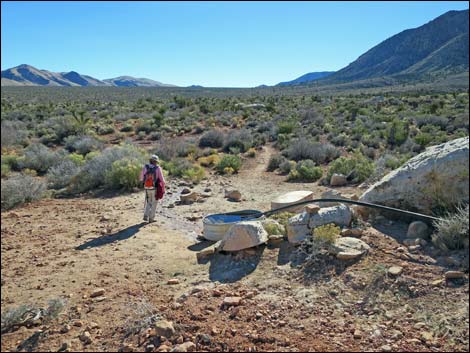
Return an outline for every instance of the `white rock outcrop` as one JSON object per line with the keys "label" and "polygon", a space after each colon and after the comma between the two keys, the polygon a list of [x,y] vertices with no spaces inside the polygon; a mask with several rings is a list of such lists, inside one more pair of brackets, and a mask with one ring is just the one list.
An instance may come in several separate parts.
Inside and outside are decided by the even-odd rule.
{"label": "white rock outcrop", "polygon": [[352,211],[345,205],[341,205],[320,209],[317,214],[312,214],[305,212],[295,215],[288,220],[287,233],[289,242],[293,243],[297,243],[303,240],[310,234],[313,228],[332,223],[342,227],[349,226],[352,219]]}
{"label": "white rock outcrop", "polygon": [[334,254],[338,259],[343,260],[350,260],[355,259],[363,255],[369,251],[370,247],[363,241],[359,239],[350,237],[339,237],[330,247],[330,253]]}
{"label": "white rock outcrop", "polygon": [[443,204],[452,204],[469,201],[469,138],[465,137],[427,148],[424,152],[410,159],[406,164],[390,173],[373,185],[360,197],[361,201],[376,203],[393,207],[408,209],[427,214],[431,214],[433,209]]}

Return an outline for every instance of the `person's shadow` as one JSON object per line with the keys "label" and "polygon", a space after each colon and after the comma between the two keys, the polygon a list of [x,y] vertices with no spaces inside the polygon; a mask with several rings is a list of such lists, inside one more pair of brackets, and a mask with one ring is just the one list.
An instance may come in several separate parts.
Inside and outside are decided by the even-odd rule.
{"label": "person's shadow", "polygon": [[128,239],[134,235],[139,232],[140,228],[147,224],[146,222],[142,222],[142,223],[135,225],[129,227],[119,231],[116,233],[102,236],[89,241],[75,248],[77,250],[85,250],[85,249],[98,247],[110,244],[115,242],[124,240]]}

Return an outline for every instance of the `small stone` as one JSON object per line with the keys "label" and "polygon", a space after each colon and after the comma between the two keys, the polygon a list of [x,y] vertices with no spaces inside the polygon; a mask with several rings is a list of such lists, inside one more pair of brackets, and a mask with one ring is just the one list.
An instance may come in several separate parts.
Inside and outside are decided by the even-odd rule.
{"label": "small stone", "polygon": [[441,286],[444,282],[444,280],[443,279],[440,279],[432,281],[431,285],[434,287],[436,287]]}
{"label": "small stone", "polygon": [[237,202],[241,200],[242,195],[241,195],[240,191],[239,191],[235,189],[227,189],[229,190],[225,190],[225,196],[223,197],[227,198],[232,201],[237,201]]}
{"label": "small stone", "polygon": [[159,352],[169,352],[171,349],[172,348],[166,345],[162,345],[158,347],[156,351]]}
{"label": "small stone", "polygon": [[269,235],[268,238],[268,244],[275,246],[281,244],[283,241],[284,243],[284,236],[282,235],[275,234],[273,235]]}
{"label": "small stone", "polygon": [[184,342],[186,343],[179,344],[174,347],[171,351],[172,352],[186,352],[195,350],[196,346],[193,342]]}
{"label": "small stone", "polygon": [[167,284],[172,285],[180,284],[179,283],[179,279],[174,278],[169,280],[168,280]]}
{"label": "small stone", "polygon": [[73,322],[73,326],[80,327],[84,326],[83,325],[83,322],[81,320],[77,320]]}
{"label": "small stone", "polygon": [[105,293],[105,289],[103,288],[97,288],[99,289],[95,289],[90,295],[91,298],[93,298],[101,296]]}
{"label": "small stone", "polygon": [[84,331],[80,336],[80,341],[81,341],[85,344],[89,344],[93,341],[92,340],[90,333],[88,331]]}
{"label": "small stone", "polygon": [[393,266],[388,269],[388,274],[392,275],[393,276],[397,276],[401,274],[403,270],[403,267],[399,266]]}
{"label": "small stone", "polygon": [[446,280],[453,279],[460,279],[465,277],[465,273],[464,273],[460,271],[447,271],[445,274],[445,278]]}
{"label": "small stone", "polygon": [[358,330],[355,330],[353,334],[353,337],[356,339],[360,339],[362,337],[362,333]]}
{"label": "small stone", "polygon": [[67,324],[65,325],[63,325],[60,329],[60,333],[64,334],[65,333],[69,332],[71,330],[71,326]]}
{"label": "small stone", "polygon": [[392,351],[392,347],[389,345],[382,345],[380,348],[382,352],[390,352]]}
{"label": "small stone", "polygon": [[60,352],[70,351],[71,350],[71,346],[70,342],[63,342],[61,346],[58,350]]}
{"label": "small stone", "polygon": [[181,194],[188,194],[192,191],[188,188],[183,188],[181,192]]}
{"label": "small stone", "polygon": [[155,348],[154,344],[148,344],[146,347],[146,351],[148,352],[152,352]]}
{"label": "small stone", "polygon": [[237,306],[241,304],[242,298],[240,297],[225,297],[223,301],[223,305],[226,306]]}
{"label": "small stone", "polygon": [[335,174],[332,175],[330,179],[330,185],[333,186],[342,186],[347,185],[347,177],[344,175],[335,173]]}
{"label": "small stone", "polygon": [[175,333],[175,330],[172,322],[164,320],[162,320],[155,323],[154,327],[158,336],[162,336],[167,338],[171,338]]}
{"label": "small stone", "polygon": [[125,344],[121,346],[119,350],[121,352],[133,352],[134,350],[133,346],[129,344]]}
{"label": "small stone", "polygon": [[341,231],[341,236],[346,237],[353,237],[357,238],[362,236],[364,231],[360,228],[346,228]]}
{"label": "small stone", "polygon": [[411,223],[410,224],[408,228],[407,235],[408,238],[417,238],[428,239],[429,237],[429,228],[427,224],[421,221],[415,221]]}
{"label": "small stone", "polygon": [[433,341],[434,338],[432,333],[430,332],[424,331],[426,332],[422,332],[420,337],[422,341],[427,342]]}
{"label": "small stone", "polygon": [[305,206],[305,211],[310,214],[316,214],[320,211],[321,207],[318,205],[314,204],[310,204]]}

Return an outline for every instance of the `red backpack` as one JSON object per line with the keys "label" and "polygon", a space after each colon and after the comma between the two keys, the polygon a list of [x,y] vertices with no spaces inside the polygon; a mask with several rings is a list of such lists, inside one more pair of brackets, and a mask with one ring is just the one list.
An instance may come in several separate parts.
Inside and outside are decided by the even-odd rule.
{"label": "red backpack", "polygon": [[162,180],[158,179],[157,182],[156,194],[155,196],[157,200],[158,200],[162,199],[165,193],[165,186]]}
{"label": "red backpack", "polygon": [[144,175],[144,188],[147,189],[153,189],[156,187],[157,175],[156,170],[157,172],[157,166],[156,166],[152,164],[147,164],[146,167],[146,171]]}

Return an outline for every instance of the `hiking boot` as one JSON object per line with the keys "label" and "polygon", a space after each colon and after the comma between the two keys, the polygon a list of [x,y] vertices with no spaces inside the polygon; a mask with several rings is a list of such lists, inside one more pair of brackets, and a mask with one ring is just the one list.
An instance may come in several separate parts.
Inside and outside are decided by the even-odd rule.
{"label": "hiking boot", "polygon": [[143,219],[144,221],[148,221],[148,217],[146,216],[144,216]]}
{"label": "hiking boot", "polygon": [[156,220],[154,219],[152,219],[147,222],[152,223],[156,222]]}

